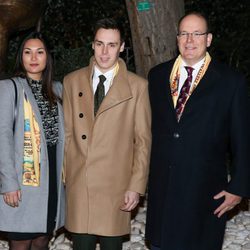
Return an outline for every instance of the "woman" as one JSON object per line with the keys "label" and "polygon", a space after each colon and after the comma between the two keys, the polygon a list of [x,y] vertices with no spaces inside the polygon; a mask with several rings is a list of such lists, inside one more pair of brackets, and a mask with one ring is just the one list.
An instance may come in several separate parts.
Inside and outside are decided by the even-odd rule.
{"label": "woman", "polygon": [[[62,182],[62,164],[64,137],[62,108],[60,103],[61,91],[61,84],[53,82],[52,59],[45,42],[40,33],[33,33],[24,39],[18,52],[16,63],[14,80],[17,88],[17,94],[14,90],[14,85],[10,79],[0,81],[0,192],[0,230],[6,231],[10,242],[10,249],[16,250],[41,249],[48,249],[49,237],[53,231],[64,225],[64,192]],[[17,97],[17,105],[14,104]]]}

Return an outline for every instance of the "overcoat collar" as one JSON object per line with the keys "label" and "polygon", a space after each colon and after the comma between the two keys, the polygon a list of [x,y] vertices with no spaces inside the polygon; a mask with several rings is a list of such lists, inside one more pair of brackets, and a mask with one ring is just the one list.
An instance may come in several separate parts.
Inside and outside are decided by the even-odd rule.
{"label": "overcoat collar", "polygon": [[[118,72],[114,78],[113,81],[112,85],[109,90],[107,94],[102,102],[96,115],[96,117],[98,116],[105,111],[131,98],[132,98],[132,92],[129,83],[128,79],[127,70],[125,63],[120,57],[118,61],[119,65],[119,68]],[[91,91],[92,89],[92,95],[93,93],[92,80],[95,60],[94,62],[94,57],[90,58],[90,63],[88,67],[88,76],[90,87]]]}

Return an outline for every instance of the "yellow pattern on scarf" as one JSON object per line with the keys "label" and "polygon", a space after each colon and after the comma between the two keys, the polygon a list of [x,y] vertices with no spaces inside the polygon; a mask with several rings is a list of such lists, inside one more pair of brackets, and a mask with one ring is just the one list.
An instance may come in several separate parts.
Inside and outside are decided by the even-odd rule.
{"label": "yellow pattern on scarf", "polygon": [[[180,67],[182,60],[182,58],[180,54],[175,61],[174,65],[171,72],[170,79],[170,84],[172,99],[173,99],[174,107],[176,107],[176,105],[178,97],[178,88],[180,76]],[[184,105],[185,105],[188,99],[195,89],[204,75],[208,67],[210,62],[211,62],[211,58],[208,52],[206,52],[206,54],[204,62],[201,67],[194,81],[192,88],[191,87],[188,96]]]}
{"label": "yellow pattern on scarf", "polygon": [[24,147],[23,170],[23,176],[22,181],[23,185],[26,185],[36,187],[40,185],[40,129],[35,117],[32,107],[24,92]]}

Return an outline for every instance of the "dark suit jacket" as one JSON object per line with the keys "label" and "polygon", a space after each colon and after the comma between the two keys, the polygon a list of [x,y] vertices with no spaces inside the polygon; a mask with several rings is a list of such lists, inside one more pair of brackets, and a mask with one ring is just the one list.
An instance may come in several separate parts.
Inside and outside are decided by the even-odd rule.
{"label": "dark suit jacket", "polygon": [[[217,250],[221,249],[225,225],[226,215],[219,219],[212,212],[221,204],[222,200],[214,200],[213,196],[223,190],[242,196],[249,196],[250,191],[249,186],[249,133],[247,105],[247,91],[245,82],[243,77],[226,66],[212,60],[207,71],[197,87],[187,102],[179,124],[177,121],[170,91],[169,78],[174,60],[161,64],[152,69],[149,74],[149,92],[152,111],[152,133],[153,137],[149,183],[149,191],[146,236],[153,245],[160,246],[162,250]],[[232,157],[231,180],[228,181],[227,155],[230,150]]]}

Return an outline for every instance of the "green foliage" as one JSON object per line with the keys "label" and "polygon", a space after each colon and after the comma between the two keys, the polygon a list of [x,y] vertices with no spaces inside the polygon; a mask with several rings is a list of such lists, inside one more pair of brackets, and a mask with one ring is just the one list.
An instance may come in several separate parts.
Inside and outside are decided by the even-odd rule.
{"label": "green foliage", "polygon": [[117,19],[123,24],[126,31],[129,32],[129,24],[125,5],[123,0],[86,0],[82,1],[78,0],[53,0],[49,1],[47,10],[44,17],[42,29],[46,36],[50,38],[50,42],[54,50],[54,54],[56,74],[57,78],[61,79],[67,73],[75,69],[88,64],[89,58],[92,54],[91,43],[93,39],[93,30],[95,22],[100,18],[113,17]]}
{"label": "green foliage", "polygon": [[[125,1],[119,0],[49,0],[47,9],[43,18],[42,31],[46,36],[52,49],[55,62],[56,78],[61,80],[65,74],[77,68],[87,65],[92,52],[91,46],[93,30],[93,25],[98,19],[106,17],[114,17],[121,21],[124,27],[127,47],[132,48],[131,36]],[[213,57],[225,62],[241,71],[247,76],[250,82],[250,75],[249,71],[250,65],[250,4],[250,0],[226,0],[222,1],[218,0],[185,0],[185,6],[187,11],[194,10],[203,11],[209,18],[213,35],[213,42],[210,51]],[[17,44],[25,31],[12,37],[9,48],[9,53],[8,69],[10,71],[14,63],[14,55],[17,49]],[[134,69],[132,50],[127,50],[124,55],[130,69]]]}
{"label": "green foliage", "polygon": [[218,0],[211,1],[197,0],[187,0],[185,6],[187,11],[191,11],[194,10],[203,12],[208,17],[211,28],[210,28],[213,34],[213,40],[210,52],[212,56],[226,63],[244,73],[250,83],[250,75],[249,71],[250,65],[250,26],[250,0],[226,0],[222,1]]}
{"label": "green foliage", "polygon": [[[93,38],[93,30],[95,22],[99,19],[107,17],[114,17],[122,24],[127,38],[126,42],[127,46],[131,46],[131,39],[129,23],[124,0],[76,0],[49,0],[48,5],[43,18],[41,30],[47,39],[52,50],[55,64],[56,79],[62,80],[63,76],[69,72],[88,64],[90,56],[92,55],[91,43]],[[19,33],[13,36],[10,43],[8,55],[8,71],[10,72],[14,64],[14,56],[17,50],[19,40],[23,34]],[[132,61],[130,68],[133,68],[133,63]]]}
{"label": "green foliage", "polygon": [[89,48],[82,47],[71,49],[66,49],[60,45],[54,48],[52,55],[54,55],[54,62],[56,77],[57,79],[62,80],[65,75],[70,72],[87,65],[92,54],[92,50]]}
{"label": "green foliage", "polygon": [[43,20],[43,28],[44,32],[50,36],[53,34],[53,42],[55,46],[61,45],[66,48],[78,48],[84,46],[88,43],[92,41],[93,26],[98,19],[108,17],[113,17],[118,19],[122,22],[128,27],[128,19],[126,15],[126,8],[123,0],[94,0],[96,1],[90,0],[79,1],[77,0],[54,0],[49,2],[49,4]]}

